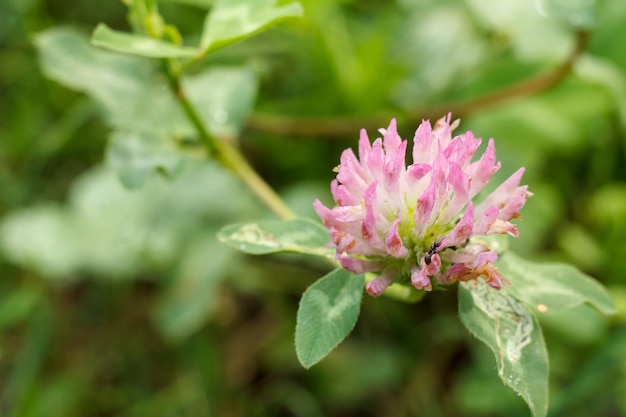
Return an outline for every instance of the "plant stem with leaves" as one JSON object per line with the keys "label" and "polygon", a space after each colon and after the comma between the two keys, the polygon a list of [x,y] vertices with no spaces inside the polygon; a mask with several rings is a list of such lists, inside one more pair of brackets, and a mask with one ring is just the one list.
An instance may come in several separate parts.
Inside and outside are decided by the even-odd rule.
{"label": "plant stem with leaves", "polygon": [[236,173],[251,190],[269,209],[281,219],[286,220],[296,217],[295,213],[290,209],[272,187],[259,175],[235,146],[228,141],[220,140],[211,134],[202,120],[191,101],[187,97],[181,83],[181,74],[174,69],[170,61],[163,66],[170,88],[185,114],[197,131],[200,140],[207,151],[208,157],[213,158],[227,168]]}

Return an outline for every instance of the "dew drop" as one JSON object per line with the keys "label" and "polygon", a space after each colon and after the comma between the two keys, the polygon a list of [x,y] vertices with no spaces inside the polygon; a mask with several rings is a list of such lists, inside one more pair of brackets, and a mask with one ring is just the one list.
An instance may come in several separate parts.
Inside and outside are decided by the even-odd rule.
{"label": "dew drop", "polygon": [[228,119],[228,113],[222,108],[213,108],[211,111],[211,115],[215,122],[219,123],[220,124],[225,124]]}

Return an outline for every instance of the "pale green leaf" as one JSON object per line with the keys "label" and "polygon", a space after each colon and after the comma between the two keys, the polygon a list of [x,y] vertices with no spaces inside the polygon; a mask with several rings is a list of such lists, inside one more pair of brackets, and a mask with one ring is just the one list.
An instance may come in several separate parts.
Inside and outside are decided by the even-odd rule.
{"label": "pale green leaf", "polygon": [[295,335],[296,354],[300,362],[305,368],[309,368],[327,356],[352,330],[358,318],[364,285],[363,275],[355,275],[343,269],[338,268],[311,285],[305,292],[302,297],[299,305]]}
{"label": "pale green leaf", "polygon": [[183,79],[183,85],[188,97],[198,112],[211,134],[219,138],[230,138],[238,135],[253,106],[258,87],[258,78],[256,73],[247,67],[223,66],[216,66],[190,77]]}
{"label": "pale green leaf", "polygon": [[588,29],[592,29],[596,21],[596,0],[536,0],[536,6],[539,13],[544,17],[551,17],[566,23],[575,28]]}
{"label": "pale green leaf", "polygon": [[195,131],[186,119],[171,93],[163,82],[159,82],[154,70],[148,61],[99,49],[89,44],[85,36],[71,29],[58,27],[37,34],[35,41],[43,70],[47,76],[69,88],[84,92],[97,102],[103,110],[106,121],[115,128],[137,131],[172,132],[182,136],[191,136]]}
{"label": "pale green leaf", "polygon": [[220,230],[218,237],[220,241],[237,250],[251,254],[264,254],[280,252],[293,252],[328,257],[333,256],[334,250],[325,246],[329,241],[328,231],[321,224],[305,218],[299,218],[286,221],[262,221],[250,223],[242,223],[229,225]]}
{"label": "pale green leaf", "polygon": [[[214,225],[237,221],[251,216],[260,210],[258,203],[230,171],[209,161],[199,163],[189,162],[175,179],[165,181],[158,177],[148,178],[141,189],[131,191],[123,187],[114,172],[106,167],[98,166],[84,173],[73,182],[67,204],[59,205],[40,205],[7,213],[0,222],[0,251],[3,259],[46,277],[59,280],[78,279],[86,275],[111,279],[124,279],[140,277],[143,271],[166,271],[177,262],[183,262],[188,253],[195,253],[196,235],[212,235]],[[204,250],[209,260],[213,251]],[[229,197],[215,199],[215,195]]]}
{"label": "pale green leaf", "polygon": [[510,286],[506,287],[507,291],[537,312],[557,311],[574,307],[583,303],[589,303],[604,314],[615,314],[615,307],[613,301],[608,293],[601,284],[570,265],[555,263],[535,263],[524,260],[511,252],[507,252],[499,257],[497,264],[498,269],[503,276],[511,282]]}
{"label": "pale green leaf", "polygon": [[[49,77],[70,88],[85,92],[99,104],[108,123],[120,131],[112,135],[108,150],[108,161],[119,173],[125,185],[138,186],[150,175],[149,166],[165,170],[170,174],[177,173],[181,163],[189,158],[176,142],[181,138],[188,138],[193,141],[197,133],[182,112],[180,106],[162,78],[158,77],[147,61],[98,49],[89,44],[84,36],[72,29],[56,28],[37,34],[36,43],[44,70]],[[188,97],[211,133],[220,138],[229,138],[238,134],[254,102],[258,85],[257,74],[246,67],[214,66],[181,81]]]}
{"label": "pale green leaf", "polygon": [[297,2],[279,6],[275,6],[275,0],[218,0],[212,10],[207,16],[204,25],[200,48],[206,53],[251,36],[278,22],[287,18],[301,16],[303,12],[302,6]]}
{"label": "pale green leaf", "polygon": [[503,382],[514,390],[516,394],[523,397],[535,417],[542,417],[547,414],[548,404],[548,358],[545,344],[539,324],[527,307],[504,290],[495,290],[482,281],[459,284],[459,312],[461,320],[470,333],[486,344],[494,352],[499,376]]}
{"label": "pale green leaf", "polygon": [[118,174],[124,186],[130,189],[138,188],[144,183],[146,179],[155,174],[157,170],[163,171],[169,174],[174,174],[180,170],[184,162],[184,157],[177,148],[174,141],[162,134],[143,132],[132,132],[116,131],[110,136],[106,157],[108,163]]}
{"label": "pale green leaf", "polygon": [[116,31],[101,23],[95,29],[92,35],[91,41],[93,45],[115,51],[140,56],[152,58],[187,58],[196,56],[199,52],[197,49],[193,48],[176,45],[162,40],[151,38],[147,36],[136,34]]}
{"label": "pale green leaf", "polygon": [[557,24],[554,19],[547,18],[540,10],[540,0],[529,1],[521,0],[494,1],[490,0],[470,0],[466,3],[475,19],[479,20],[484,28],[488,28],[506,38],[507,45],[510,45],[512,54],[520,61],[537,60],[545,60],[558,61],[562,59],[568,54],[571,47],[571,30],[564,25]]}
{"label": "pale green leaf", "polygon": [[72,221],[72,217],[59,206],[41,205],[42,206],[28,208],[5,215],[0,226],[0,249],[5,259],[12,262],[36,271],[45,276],[57,279],[68,279],[81,263],[83,253],[80,242],[77,236],[79,232]]}

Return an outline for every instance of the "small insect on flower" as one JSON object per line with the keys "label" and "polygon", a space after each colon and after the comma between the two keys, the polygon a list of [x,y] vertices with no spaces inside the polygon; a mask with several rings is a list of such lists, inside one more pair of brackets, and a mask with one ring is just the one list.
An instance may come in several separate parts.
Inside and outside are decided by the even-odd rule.
{"label": "small insect on flower", "polygon": [[480,202],[475,202],[476,196],[487,184],[494,173],[500,169],[500,163],[495,161],[495,142],[491,138],[481,156],[473,160],[482,140],[468,131],[452,138],[452,132],[459,124],[448,115],[435,123],[434,127],[427,121],[422,121],[413,138],[412,163],[407,166],[405,160],[408,142],[398,135],[394,119],[387,129],[380,129],[381,136],[371,143],[365,130],[361,131],[358,147],[358,157],[350,148],[343,152],[330,188],[337,206],[329,208],[316,199],[313,206],[326,227],[336,248],[336,259],[343,268],[355,273],[373,272],[379,276],[367,284],[366,291],[377,297],[393,282],[413,285],[416,289],[431,290],[432,286],[476,279],[481,276],[494,288],[502,286],[502,279],[494,265],[498,254],[472,237],[493,234],[519,235],[517,227],[509,221],[520,217],[519,212],[531,194],[520,182],[524,168],[519,169]]}
{"label": "small insect on flower", "polygon": [[435,242],[427,252],[425,256],[425,261],[426,265],[430,265],[432,261],[432,256],[438,252],[438,248],[441,246],[441,242]]}

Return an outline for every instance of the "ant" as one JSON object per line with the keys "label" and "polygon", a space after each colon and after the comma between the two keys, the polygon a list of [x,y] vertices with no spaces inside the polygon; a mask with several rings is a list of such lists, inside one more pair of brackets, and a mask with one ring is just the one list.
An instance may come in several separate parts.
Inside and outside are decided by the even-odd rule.
{"label": "ant", "polygon": [[434,242],[430,249],[427,252],[424,259],[426,265],[430,265],[432,261],[432,256],[434,255],[438,252],[438,248],[441,246],[441,242]]}
{"label": "ant", "polygon": [[[438,253],[439,251],[439,247],[441,246],[441,242],[434,242],[430,249],[427,252],[424,258],[426,265],[430,265],[432,261],[432,256]],[[448,249],[455,250],[458,248],[455,246],[450,246],[443,249]]]}

